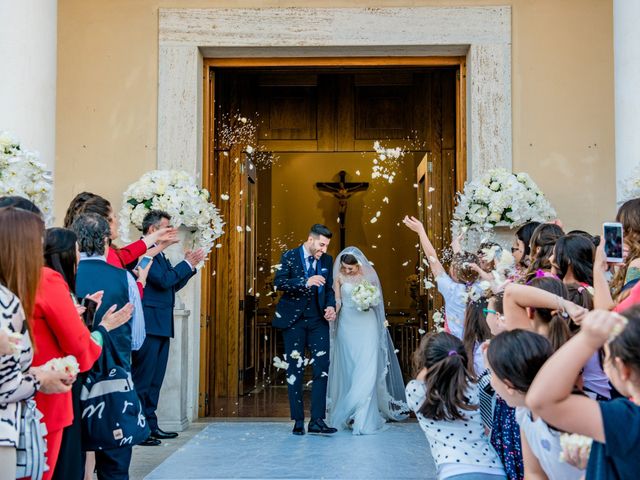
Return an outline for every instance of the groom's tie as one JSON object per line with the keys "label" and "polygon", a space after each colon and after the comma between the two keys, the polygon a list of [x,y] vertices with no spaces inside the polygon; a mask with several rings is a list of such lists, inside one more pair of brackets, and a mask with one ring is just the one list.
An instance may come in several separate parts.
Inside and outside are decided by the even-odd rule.
{"label": "groom's tie", "polygon": [[308,258],[308,261],[309,265],[307,269],[307,276],[310,277],[315,275],[316,273],[316,271],[313,265],[314,258],[311,254]]}

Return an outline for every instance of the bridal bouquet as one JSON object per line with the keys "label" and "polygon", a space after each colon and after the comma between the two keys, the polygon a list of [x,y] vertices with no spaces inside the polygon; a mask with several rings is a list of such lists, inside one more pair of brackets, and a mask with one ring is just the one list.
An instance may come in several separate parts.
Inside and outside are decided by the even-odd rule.
{"label": "bridal bouquet", "polygon": [[46,166],[39,161],[39,155],[35,152],[23,150],[19,142],[12,137],[8,132],[0,132],[0,196],[18,195],[26,198],[33,202],[44,213],[46,225],[50,225],[53,219],[52,215],[53,197],[53,184],[51,172],[46,170]]}
{"label": "bridal bouquet", "polygon": [[368,311],[372,307],[377,306],[380,302],[380,293],[379,289],[368,281],[364,280],[355,287],[352,291],[351,296],[359,311]]}
{"label": "bridal bouquet", "polygon": [[124,241],[129,241],[130,226],[142,231],[142,221],[147,212],[156,209],[166,211],[172,218],[172,222],[175,227],[183,226],[194,231],[194,249],[202,248],[207,255],[214,245],[216,239],[224,233],[222,228],[224,223],[215,205],[210,202],[210,195],[207,190],[199,187],[196,183],[194,178],[185,172],[176,170],[156,170],[144,174],[138,181],[130,185],[124,193],[124,203],[120,213],[120,234]]}
{"label": "bridal bouquet", "polygon": [[530,221],[546,221],[552,219],[557,214],[538,187],[527,173],[512,173],[504,169],[499,168],[490,170],[477,180],[466,182],[463,193],[458,195],[458,202],[453,215],[453,228],[455,232],[465,231],[469,229],[487,231],[493,228],[502,226],[515,227]]}

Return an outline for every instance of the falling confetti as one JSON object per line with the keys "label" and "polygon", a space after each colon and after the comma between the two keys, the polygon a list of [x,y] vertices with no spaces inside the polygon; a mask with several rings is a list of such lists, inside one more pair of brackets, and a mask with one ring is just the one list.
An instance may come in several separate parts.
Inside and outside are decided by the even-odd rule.
{"label": "falling confetti", "polygon": [[376,223],[378,219],[377,217],[373,217],[370,221],[370,223]]}
{"label": "falling confetti", "polygon": [[288,382],[291,386],[292,385],[294,384],[296,380],[296,376],[292,374],[287,379],[287,384]]}
{"label": "falling confetti", "polygon": [[405,261],[402,265],[404,267],[408,266],[409,265],[409,261]]}
{"label": "falling confetti", "polygon": [[276,355],[273,359],[273,366],[277,369],[281,369],[285,370],[288,369],[289,365],[286,361],[284,361],[277,356]]}
{"label": "falling confetti", "polygon": [[421,329],[418,330],[418,332],[420,335],[424,335],[426,332],[425,330],[421,328]]}
{"label": "falling confetti", "polygon": [[230,196],[227,194],[221,194],[220,197],[222,200],[227,201],[229,200]]}
{"label": "falling confetti", "polygon": [[355,173],[357,176],[360,176],[361,174],[360,170],[356,170]]}
{"label": "falling confetti", "polygon": [[389,204],[389,198],[385,196],[382,201],[387,204]]}
{"label": "falling confetti", "polygon": [[324,351],[318,351],[316,355],[318,357],[323,356],[327,353]]}
{"label": "falling confetti", "polygon": [[222,244],[219,243],[215,245],[215,248],[222,248]]}
{"label": "falling confetti", "polygon": [[236,230],[241,233],[244,230],[242,226],[238,226],[237,225]]}
{"label": "falling confetti", "polygon": [[435,188],[433,187],[429,187],[428,192],[431,193],[435,191]]}

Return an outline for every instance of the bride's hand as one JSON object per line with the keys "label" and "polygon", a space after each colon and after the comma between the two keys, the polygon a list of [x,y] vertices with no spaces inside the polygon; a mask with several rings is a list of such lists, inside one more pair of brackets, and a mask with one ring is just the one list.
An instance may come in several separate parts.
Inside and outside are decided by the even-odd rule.
{"label": "bride's hand", "polygon": [[333,322],[331,321],[335,321],[336,317],[336,311],[334,307],[327,307],[325,310],[324,314],[324,318],[328,321]]}

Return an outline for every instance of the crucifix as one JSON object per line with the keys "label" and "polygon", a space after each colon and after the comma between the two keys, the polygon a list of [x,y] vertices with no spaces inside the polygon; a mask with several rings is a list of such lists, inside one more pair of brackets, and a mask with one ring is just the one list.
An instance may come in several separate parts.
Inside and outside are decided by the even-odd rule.
{"label": "crucifix", "polygon": [[352,183],[346,182],[346,172],[343,170],[339,172],[339,182],[317,182],[316,185],[319,191],[331,193],[338,201],[339,205],[339,214],[338,218],[340,233],[340,249],[344,251],[345,245],[346,219],[347,202],[350,197],[357,192],[368,190],[369,183],[365,182]]}

